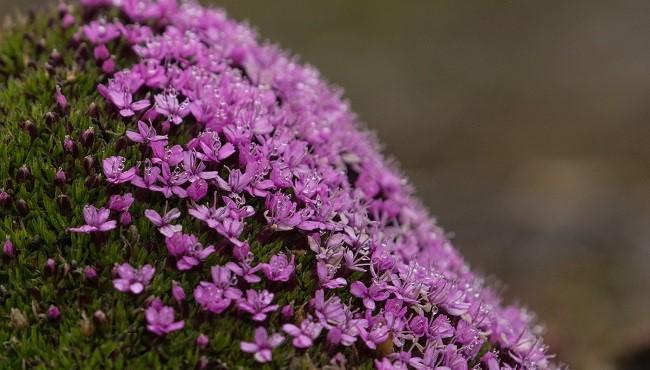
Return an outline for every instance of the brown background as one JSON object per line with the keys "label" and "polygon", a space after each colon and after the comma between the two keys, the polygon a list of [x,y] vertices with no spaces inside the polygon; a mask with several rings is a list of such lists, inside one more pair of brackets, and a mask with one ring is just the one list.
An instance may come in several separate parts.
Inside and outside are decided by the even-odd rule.
{"label": "brown background", "polygon": [[[379,1],[375,0],[281,1],[219,0],[236,19],[249,19],[264,36],[301,55],[303,60],[318,66],[328,79],[345,88],[355,110],[386,145],[386,151],[399,160],[430,210],[454,236],[455,242],[476,269],[502,282],[507,299],[524,301],[548,326],[547,340],[562,359],[576,369],[611,369],[611,359],[642,341],[650,343],[650,141],[650,1]],[[46,3],[42,0],[0,0],[0,16],[11,10]]]}

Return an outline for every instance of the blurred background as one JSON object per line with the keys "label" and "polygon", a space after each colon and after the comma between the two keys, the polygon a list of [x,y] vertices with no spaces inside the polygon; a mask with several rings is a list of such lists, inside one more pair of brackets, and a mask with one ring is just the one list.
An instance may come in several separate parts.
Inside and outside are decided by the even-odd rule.
{"label": "blurred background", "polygon": [[[523,302],[547,325],[547,343],[574,369],[613,369],[613,358],[650,345],[650,54],[650,1],[418,1],[336,0],[322,1],[288,0],[272,2],[237,0],[211,1],[226,8],[234,18],[249,20],[265,36],[300,55],[303,61],[316,65],[328,80],[344,87],[356,113],[379,137],[418,189],[419,196],[450,234],[471,265],[501,286],[508,301]],[[0,0],[0,15],[44,4],[49,0]]]}

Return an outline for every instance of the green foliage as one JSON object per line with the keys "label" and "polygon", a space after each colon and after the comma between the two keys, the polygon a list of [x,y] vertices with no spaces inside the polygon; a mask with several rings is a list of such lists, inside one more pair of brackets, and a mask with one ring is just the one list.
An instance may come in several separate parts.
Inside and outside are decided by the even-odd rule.
{"label": "green foliage", "polygon": [[[288,342],[274,351],[273,362],[262,366],[254,362],[253,357],[240,351],[239,341],[252,339],[255,324],[248,318],[233,311],[218,315],[201,312],[191,299],[192,288],[201,280],[210,280],[209,266],[227,263],[227,242],[197,222],[184,224],[184,229],[196,233],[203,244],[215,244],[221,252],[214,254],[192,273],[179,273],[168,258],[163,238],[142,215],[145,209],[188,208],[185,202],[166,203],[163,197],[142,193],[128,187],[111,187],[101,180],[99,186],[89,187],[92,179],[101,174],[101,159],[117,152],[115,143],[134,122],[124,121],[106,108],[95,87],[105,79],[93,61],[82,58],[84,47],[69,44],[74,30],[63,30],[58,24],[57,14],[53,11],[30,18],[0,35],[0,186],[12,196],[12,207],[0,210],[0,237],[8,236],[16,247],[15,259],[3,258],[0,265],[0,368],[87,369],[194,368],[204,355],[210,362],[209,368],[314,368],[316,364],[327,364],[332,353],[321,343],[306,351],[296,351]],[[253,285],[255,289],[267,288],[276,293],[275,302],[281,305],[291,303],[297,308],[306,306],[315,289],[314,259],[307,249],[304,235],[280,232],[260,239],[265,223],[259,218],[248,224],[245,232],[259,261],[267,261],[270,255],[285,250],[297,256],[297,273],[293,283],[271,287],[265,282]],[[133,191],[137,199],[132,209],[133,225],[108,233],[104,241],[88,235],[71,235],[66,228],[83,224],[81,209],[87,202],[102,207],[110,195]],[[184,329],[159,339],[145,330],[143,310],[149,297],[155,294],[171,306],[170,289],[172,280],[179,281],[188,295],[188,301],[176,310],[186,324]],[[158,271],[149,289],[138,297],[118,292],[112,288],[112,267],[122,261],[137,266],[150,262]],[[78,145],[79,153],[75,156],[64,153],[63,140],[67,134],[78,142],[82,132],[90,127],[95,127],[95,140],[88,148]],[[57,112],[53,94],[58,83],[69,100],[69,112],[58,112],[53,123],[46,119],[47,112]],[[345,352],[351,365],[370,369],[371,358],[352,347]],[[141,157],[138,146],[131,146],[119,152],[133,166]],[[45,312],[50,305],[57,305],[63,313],[58,321],[47,320]],[[95,266],[100,276],[95,282],[83,277],[84,266]],[[279,331],[282,322],[277,312],[268,319],[268,330]],[[200,332],[209,336],[209,347],[202,350],[193,344]],[[59,168],[66,172],[68,179],[65,185],[55,186],[54,175]],[[118,45],[112,52],[124,63],[130,57],[124,47]],[[45,262],[49,257],[57,261],[56,273],[46,273]],[[18,172],[25,164],[31,174],[25,181],[18,181]],[[83,157],[93,156],[94,164],[88,173],[83,167]],[[35,125],[37,133],[33,138],[23,126],[27,120]],[[103,323],[92,318],[96,309],[105,312],[107,320]],[[22,326],[11,313],[17,309],[28,321]],[[61,53],[62,61],[56,64],[49,58],[54,49]],[[98,105],[98,117],[88,113],[91,103]],[[18,201],[26,201],[29,211],[22,215]],[[66,209],[66,197],[72,207]],[[297,318],[305,314],[298,309]]]}

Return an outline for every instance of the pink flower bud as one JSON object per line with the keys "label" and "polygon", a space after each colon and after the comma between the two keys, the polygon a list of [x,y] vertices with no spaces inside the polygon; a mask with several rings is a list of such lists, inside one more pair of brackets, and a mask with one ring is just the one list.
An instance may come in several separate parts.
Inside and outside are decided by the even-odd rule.
{"label": "pink flower bud", "polygon": [[102,71],[106,74],[111,74],[114,72],[115,68],[115,63],[113,59],[112,58],[108,58],[110,59],[107,59],[103,62],[101,67]]}
{"label": "pink flower bud", "polygon": [[132,220],[132,216],[130,212],[129,211],[125,211],[120,214],[120,216],[119,220],[121,225],[127,226],[131,224]]}
{"label": "pink flower bud", "polygon": [[200,348],[205,348],[209,343],[209,339],[205,334],[201,334],[197,337],[196,341],[196,345]]}
{"label": "pink flower bud", "polygon": [[60,310],[57,306],[52,305],[48,308],[47,312],[47,315],[48,319],[53,320],[55,320],[59,318],[61,313]]}
{"label": "pink flower bud", "polygon": [[184,291],[181,285],[176,281],[172,281],[172,295],[175,300],[179,303],[180,303],[185,300],[186,296]]}
{"label": "pink flower bud", "polygon": [[60,85],[56,85],[55,99],[61,111],[66,111],[68,106],[68,102],[66,97],[63,94]]}
{"label": "pink flower bud", "polygon": [[13,244],[8,236],[7,237],[3,245],[3,253],[7,256],[11,258],[13,258],[15,255],[15,250]]}
{"label": "pink flower bud", "polygon": [[66,184],[65,183],[67,179],[65,172],[61,169],[58,169],[56,173],[55,174],[55,179],[54,177],[55,183],[55,184],[60,185]]}
{"label": "pink flower bud", "polygon": [[91,266],[86,266],[83,271],[84,273],[85,278],[89,280],[93,280],[97,278],[97,272],[95,268]]}
{"label": "pink flower bud", "polygon": [[45,270],[51,273],[55,271],[56,267],[56,263],[54,259],[50,258],[48,258],[45,264]]}
{"label": "pink flower bud", "polygon": [[281,314],[284,319],[287,320],[291,319],[294,313],[294,311],[293,306],[290,305],[286,305],[281,308]]}
{"label": "pink flower bud", "polygon": [[103,44],[96,46],[93,51],[94,58],[98,61],[103,61],[109,58],[110,57],[110,53],[107,47]]}

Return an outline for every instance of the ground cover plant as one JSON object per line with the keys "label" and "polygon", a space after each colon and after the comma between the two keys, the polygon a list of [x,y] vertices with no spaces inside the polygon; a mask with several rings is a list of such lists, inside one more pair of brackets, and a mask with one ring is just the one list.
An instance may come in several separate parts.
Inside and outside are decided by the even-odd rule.
{"label": "ground cover plant", "polygon": [[30,14],[5,27],[0,38],[0,235],[5,236],[0,267],[0,368],[261,368],[496,369],[555,369],[530,312],[502,303],[495,291],[473,272],[413,194],[413,190],[393,163],[384,158],[372,136],[358,124],[340,90],[325,83],[316,70],[258,37],[250,27],[227,18],[225,11],[173,0],[87,0]]}

